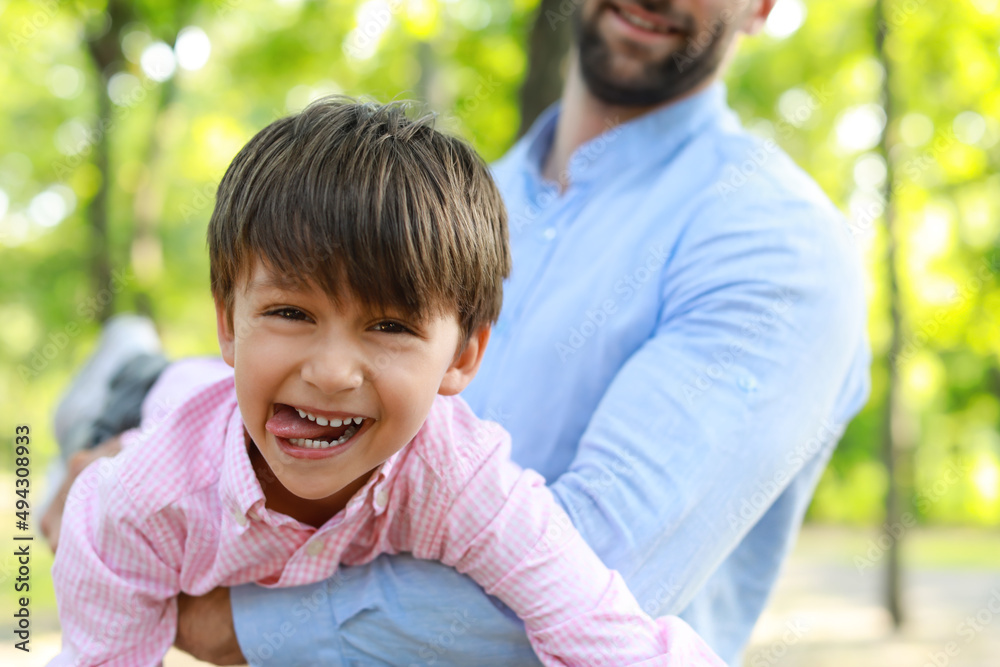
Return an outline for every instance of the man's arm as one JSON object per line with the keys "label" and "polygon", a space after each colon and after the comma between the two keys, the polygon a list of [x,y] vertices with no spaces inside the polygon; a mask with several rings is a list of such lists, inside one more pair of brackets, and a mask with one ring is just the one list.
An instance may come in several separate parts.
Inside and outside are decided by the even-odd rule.
{"label": "man's arm", "polygon": [[252,584],[231,588],[235,625],[244,656],[252,666],[299,667],[337,664],[393,667],[400,665],[519,667],[541,666],[528,641],[521,621],[497,600],[486,595],[472,579],[440,563],[416,559],[406,553],[394,556],[384,555],[365,565],[344,568],[331,579],[311,586],[270,590]]}
{"label": "man's arm", "polygon": [[247,664],[237,640],[233,623],[230,589],[226,587],[220,587],[202,596],[193,597],[182,593],[178,596],[178,623],[174,646],[190,654],[199,660],[218,665],[239,665]]}
{"label": "man's arm", "polygon": [[[861,272],[847,234],[837,218],[809,205],[780,212],[743,209],[729,214],[730,222],[694,225],[665,268],[661,284],[663,306],[655,333],[623,366],[595,411],[571,467],[551,486],[582,534],[609,566],[621,572],[644,607],[658,614],[681,612],[803,468],[830,455],[850,415],[862,406],[868,390],[865,306]],[[796,495],[782,537],[791,537],[808,504],[809,493]],[[847,407],[837,402],[853,390],[853,399]]]}

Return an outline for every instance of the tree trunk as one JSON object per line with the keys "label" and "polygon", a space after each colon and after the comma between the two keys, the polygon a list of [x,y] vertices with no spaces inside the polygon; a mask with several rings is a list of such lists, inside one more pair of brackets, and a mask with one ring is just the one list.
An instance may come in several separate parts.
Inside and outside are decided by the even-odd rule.
{"label": "tree trunk", "polygon": [[[899,482],[900,472],[898,464],[901,454],[906,448],[902,442],[907,431],[904,426],[906,416],[899,394],[898,360],[902,347],[902,317],[898,281],[897,252],[895,223],[896,214],[893,198],[894,171],[891,159],[889,129],[894,119],[894,108],[892,96],[892,64],[884,50],[884,42],[890,29],[885,12],[884,0],[876,0],[874,10],[876,55],[884,70],[881,102],[886,116],[886,128],[882,134],[879,151],[885,162],[887,171],[883,189],[887,246],[885,258],[888,298],[891,323],[891,334],[889,350],[887,355],[888,379],[882,422],[882,457],[887,470],[888,484],[886,499],[886,522],[888,526],[902,526]],[[901,591],[900,545],[903,535],[900,531],[887,531],[885,535],[890,543],[887,555],[886,606],[891,615],[894,627],[899,629],[904,619]]]}
{"label": "tree trunk", "polygon": [[563,0],[542,0],[529,39],[529,49],[528,70],[520,92],[520,103],[521,119],[518,137],[522,136],[545,108],[557,100],[560,96],[564,80],[565,60],[571,41],[571,27],[574,17],[565,11],[578,12],[582,10],[577,3],[568,3]]}
{"label": "tree trunk", "polygon": [[107,127],[111,119],[111,102],[107,92],[107,81],[99,67],[98,76],[100,84],[97,92],[98,114],[97,136],[93,147],[94,163],[101,175],[99,186],[88,206],[88,212],[92,230],[91,265],[91,277],[94,294],[98,296],[99,310],[97,314],[98,321],[103,322],[112,314],[113,300],[100,298],[102,291],[110,289],[111,276],[110,242],[108,237],[109,161],[109,145],[107,133],[101,129]]}
{"label": "tree trunk", "polygon": [[98,83],[97,94],[98,125],[95,129],[93,149],[93,160],[101,176],[99,187],[88,207],[88,213],[92,229],[91,270],[94,291],[100,308],[96,318],[102,323],[113,313],[114,297],[104,298],[112,293],[111,258],[111,245],[109,235],[109,183],[112,179],[109,157],[110,144],[109,133],[113,126],[113,110],[107,87],[113,65],[124,58],[117,35],[117,29],[131,21],[132,14],[127,3],[120,0],[111,0],[107,7],[108,24],[105,29],[87,38],[87,50],[93,64]]}

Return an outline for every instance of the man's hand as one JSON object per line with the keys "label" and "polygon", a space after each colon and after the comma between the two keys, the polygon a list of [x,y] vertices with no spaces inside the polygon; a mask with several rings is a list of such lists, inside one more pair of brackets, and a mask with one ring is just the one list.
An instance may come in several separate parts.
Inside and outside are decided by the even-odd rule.
{"label": "man's hand", "polygon": [[219,665],[242,665],[247,663],[237,642],[232,615],[229,587],[219,587],[203,596],[192,597],[182,593],[178,597],[178,623],[175,646],[200,660]]}
{"label": "man's hand", "polygon": [[67,463],[67,474],[58,492],[40,520],[40,528],[51,549],[55,552],[58,542],[61,526],[61,522],[68,494],[74,481],[90,463],[99,458],[113,456],[121,451],[120,437],[116,436],[91,449],[81,451],[72,456]]}

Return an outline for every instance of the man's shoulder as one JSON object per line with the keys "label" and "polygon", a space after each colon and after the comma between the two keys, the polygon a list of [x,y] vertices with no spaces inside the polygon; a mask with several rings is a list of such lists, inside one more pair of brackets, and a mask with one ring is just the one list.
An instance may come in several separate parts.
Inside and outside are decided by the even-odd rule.
{"label": "man's shoulder", "polygon": [[736,124],[725,123],[709,127],[698,135],[688,148],[689,157],[701,156],[703,163],[705,194],[710,194],[722,201],[732,203],[772,204],[794,203],[821,208],[833,214],[836,210],[830,200],[813,178],[794,162],[774,138],[756,135]]}
{"label": "man's shoulder", "polygon": [[231,376],[197,388],[167,413],[145,422],[132,443],[114,462],[114,475],[135,503],[135,510],[141,515],[151,515],[189,495],[197,493],[219,482],[225,458],[225,442],[231,420],[238,414],[234,384]]}
{"label": "man's shoulder", "polygon": [[[814,179],[796,164],[773,139],[756,136],[740,128],[718,127],[703,133],[686,148],[687,154],[678,167],[698,177],[691,180],[692,191],[686,195],[689,205],[685,207],[685,235],[690,242],[725,237],[743,243],[755,240],[803,251],[807,254],[818,251],[827,258],[847,259],[855,254],[847,220]],[[668,169],[660,176],[664,180],[661,187],[670,187],[667,181],[672,175]]]}

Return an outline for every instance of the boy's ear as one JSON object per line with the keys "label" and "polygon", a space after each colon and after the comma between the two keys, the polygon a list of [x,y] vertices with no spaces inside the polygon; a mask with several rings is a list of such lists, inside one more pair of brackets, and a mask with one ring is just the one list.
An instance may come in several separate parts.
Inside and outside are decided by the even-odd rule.
{"label": "boy's ear", "polygon": [[235,336],[227,316],[225,305],[218,300],[215,300],[215,304],[217,319],[217,332],[220,349],[224,361],[230,366],[234,366],[235,350]]}
{"label": "boy's ear", "polygon": [[455,395],[461,392],[475,376],[477,372],[490,337],[491,329],[490,325],[484,325],[473,333],[463,349],[456,355],[451,365],[446,372],[439,388],[438,393],[442,395]]}

